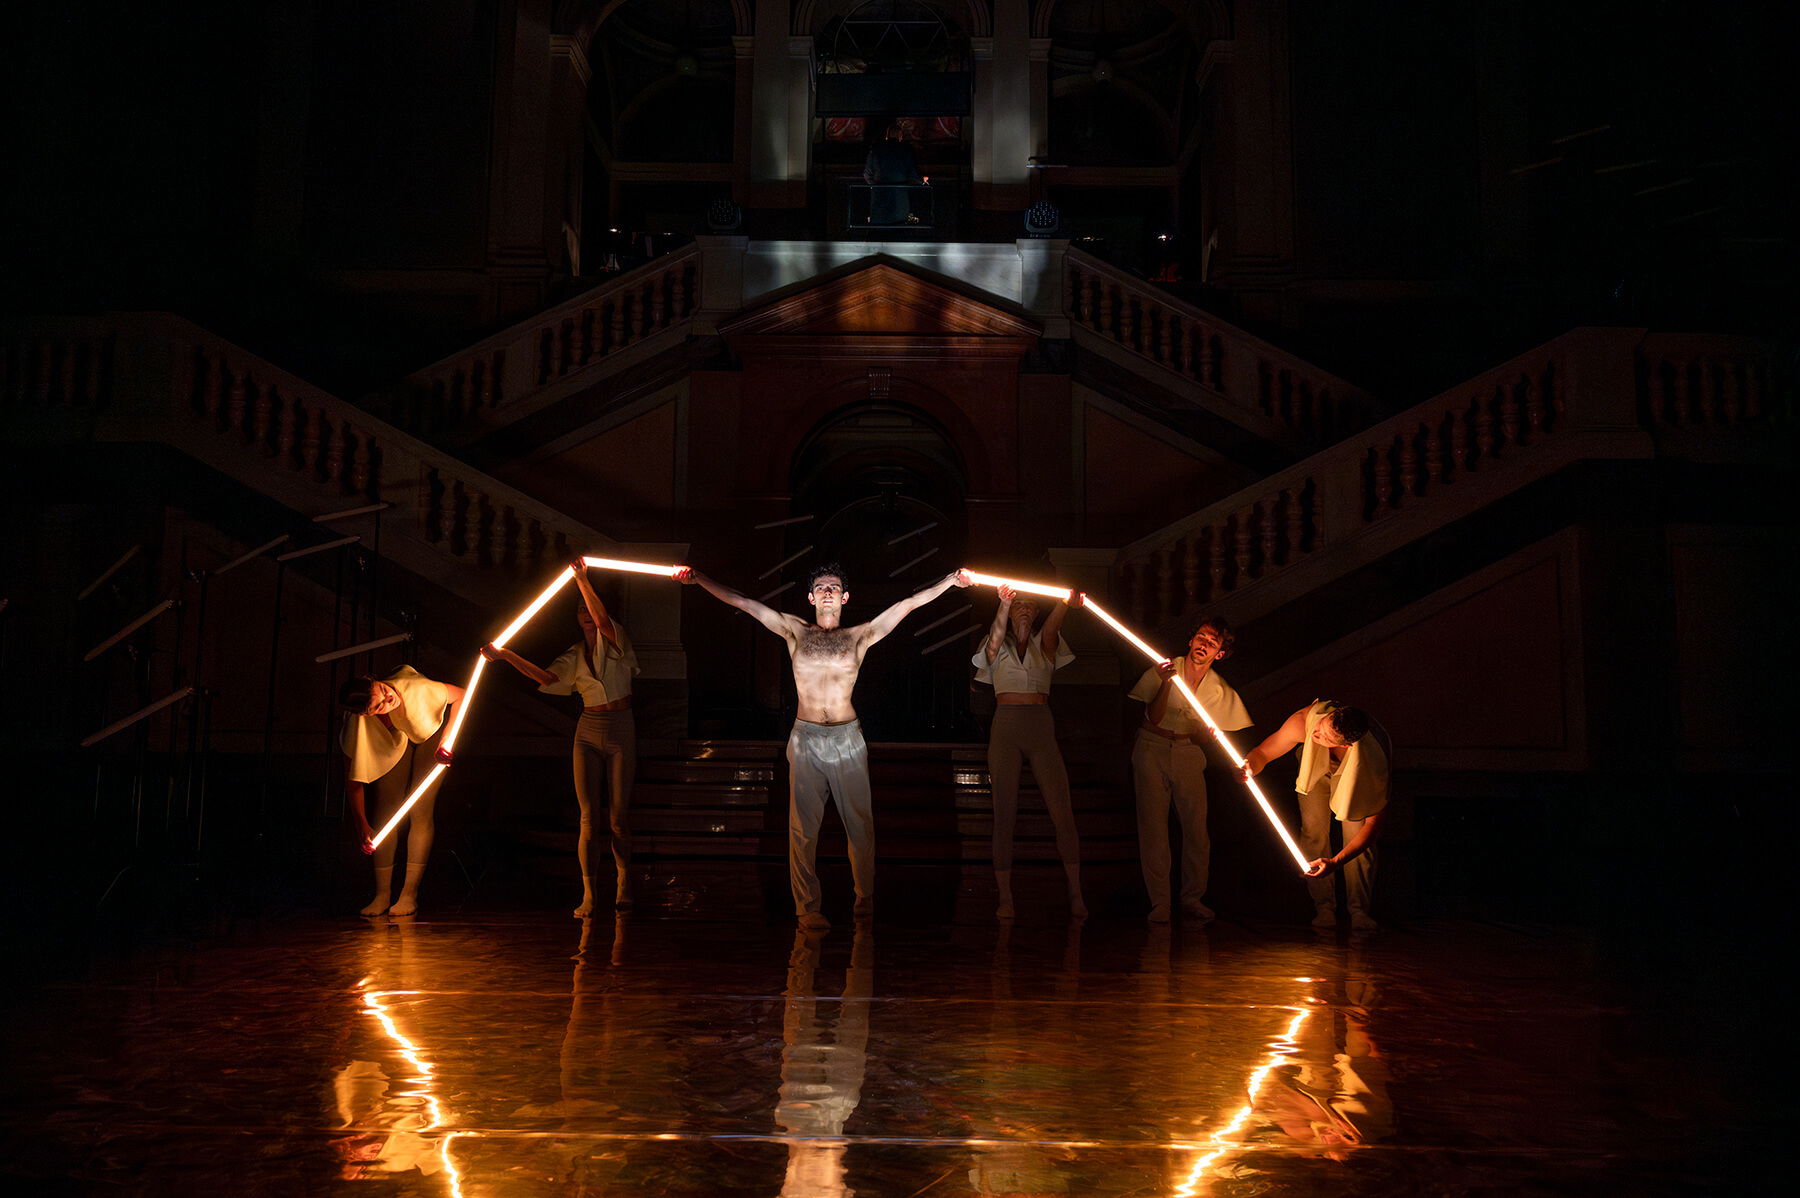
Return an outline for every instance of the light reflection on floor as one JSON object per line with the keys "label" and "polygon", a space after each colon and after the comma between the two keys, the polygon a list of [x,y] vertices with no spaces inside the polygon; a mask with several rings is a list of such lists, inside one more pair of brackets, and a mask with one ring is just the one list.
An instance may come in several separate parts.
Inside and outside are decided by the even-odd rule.
{"label": "light reflection on floor", "polygon": [[762,923],[640,917],[575,924],[550,917],[289,923],[83,984],[52,987],[17,1017],[4,1121],[16,1151],[5,1175],[42,1193],[338,1193],[466,1196],[587,1195],[1140,1195],[1689,1192],[1705,1141],[1733,1111],[1728,1079],[1704,1059],[1681,1062],[1688,1090],[1676,1104],[1644,1099],[1670,1073],[1668,1054],[1646,1060],[1627,996],[1595,973],[1583,939],[1468,925],[1423,926],[1351,942],[1294,928],[1217,924],[1205,931],[1121,923],[841,927],[817,936]]}

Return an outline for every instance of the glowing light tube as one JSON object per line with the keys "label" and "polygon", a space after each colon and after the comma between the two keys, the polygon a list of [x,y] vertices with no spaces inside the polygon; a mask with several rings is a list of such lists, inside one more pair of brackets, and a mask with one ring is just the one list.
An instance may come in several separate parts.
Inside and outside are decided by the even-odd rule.
{"label": "glowing light tube", "polygon": [[423,795],[449,767],[446,763],[437,763],[427,776],[371,840],[371,848],[379,846],[402,820]]}
{"label": "glowing light tube", "polygon": [[964,571],[974,584],[998,587],[1004,585],[1018,592],[1043,596],[1067,602],[1073,598],[1074,593],[1071,588],[1061,588],[1025,581],[1012,579],[971,571]]}
{"label": "glowing light tube", "polygon": [[[442,738],[439,750],[440,761],[371,841],[372,846],[379,845],[391,832],[448,766],[464,723],[471,708],[488,659],[478,654],[464,688],[464,693]],[[572,566],[563,568],[528,606],[521,611],[491,643],[497,648],[503,648],[576,576]],[[682,567],[585,556],[583,560],[588,567],[661,576],[673,578]]]}
{"label": "glowing light tube", "polygon": [[624,560],[587,556],[582,559],[588,567],[617,571],[647,574],[673,578],[676,572],[683,567],[676,565],[666,565],[628,561]]}
{"label": "glowing light tube", "polygon": [[[1243,781],[1303,874],[1308,868],[1308,861],[1254,778],[1247,778]],[[1177,671],[1172,680],[1192,709],[1202,717],[1235,766],[1242,767],[1246,761]],[[1093,600],[1085,599],[1084,606],[1140,651],[1155,664],[1168,660]]]}

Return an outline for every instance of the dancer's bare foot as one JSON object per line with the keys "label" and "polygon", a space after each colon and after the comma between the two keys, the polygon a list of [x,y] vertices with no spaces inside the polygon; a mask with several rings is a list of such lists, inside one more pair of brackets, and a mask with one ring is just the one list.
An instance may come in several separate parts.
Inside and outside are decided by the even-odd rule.
{"label": "dancer's bare foot", "polygon": [[593,909],[593,899],[591,893],[584,895],[583,901],[572,911],[572,917],[584,919],[591,916]]}
{"label": "dancer's bare foot", "polygon": [[404,892],[389,910],[389,914],[396,916],[410,916],[415,914],[417,910],[417,903],[416,896]]}
{"label": "dancer's bare foot", "polygon": [[360,910],[360,915],[367,917],[378,916],[385,913],[389,910],[390,902],[386,897],[377,897]]}

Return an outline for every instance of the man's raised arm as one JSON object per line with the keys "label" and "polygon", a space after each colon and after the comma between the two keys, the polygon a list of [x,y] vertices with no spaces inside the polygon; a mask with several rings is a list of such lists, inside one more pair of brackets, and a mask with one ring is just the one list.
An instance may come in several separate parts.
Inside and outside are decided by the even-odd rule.
{"label": "man's raised arm", "polygon": [[972,583],[964,570],[958,569],[932,585],[894,604],[870,621],[865,627],[867,631],[863,643],[865,647],[878,641],[893,631],[906,616],[916,609],[936,599],[952,587],[967,587]]}
{"label": "man's raised arm", "polygon": [[673,576],[684,585],[698,585],[719,600],[749,614],[770,631],[790,640],[795,634],[795,625],[802,623],[797,618],[786,615],[757,600],[748,597],[689,567],[682,567]]}

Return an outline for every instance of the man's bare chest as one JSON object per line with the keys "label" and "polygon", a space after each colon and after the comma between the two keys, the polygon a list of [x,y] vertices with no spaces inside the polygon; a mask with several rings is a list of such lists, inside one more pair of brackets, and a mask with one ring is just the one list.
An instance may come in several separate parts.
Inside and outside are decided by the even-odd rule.
{"label": "man's bare chest", "polygon": [[803,634],[797,642],[794,655],[796,662],[815,669],[855,669],[857,664],[857,638],[852,630],[839,629],[815,629]]}

